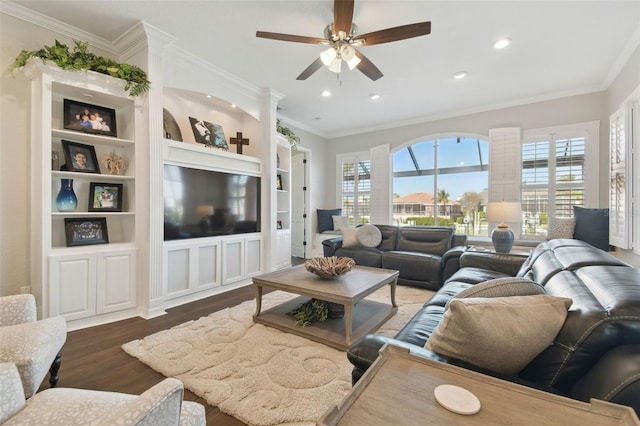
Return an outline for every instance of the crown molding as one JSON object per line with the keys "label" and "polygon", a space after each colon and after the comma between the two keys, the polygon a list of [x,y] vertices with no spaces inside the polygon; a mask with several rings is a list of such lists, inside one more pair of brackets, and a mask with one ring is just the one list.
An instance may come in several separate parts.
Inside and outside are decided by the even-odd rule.
{"label": "crown molding", "polygon": [[79,29],[47,16],[18,5],[9,1],[0,1],[0,12],[14,17],[68,37],[75,40],[83,40],[88,42],[92,46],[116,56],[120,54],[112,42]]}
{"label": "crown molding", "polygon": [[610,86],[626,64],[638,46],[640,46],[640,23],[612,65],[603,83],[606,88]]}
{"label": "crown molding", "polygon": [[143,21],[139,21],[114,41],[115,46],[122,56],[126,58],[131,57],[147,49],[157,53],[162,53],[165,47],[175,42],[176,38],[169,34]]}

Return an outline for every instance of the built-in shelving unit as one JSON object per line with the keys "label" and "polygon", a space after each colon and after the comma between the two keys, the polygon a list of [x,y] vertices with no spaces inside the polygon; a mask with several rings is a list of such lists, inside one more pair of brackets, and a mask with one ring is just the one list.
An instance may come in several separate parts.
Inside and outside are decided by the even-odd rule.
{"label": "built-in shelving unit", "polygon": [[277,153],[276,176],[276,232],[277,244],[276,269],[284,268],[291,265],[291,160],[291,148],[287,139],[278,133],[277,138],[276,153]]}
{"label": "built-in shelving unit", "polygon": [[[92,321],[99,317],[111,318],[135,315],[137,287],[137,261],[139,238],[136,209],[137,202],[136,173],[137,151],[141,145],[137,138],[136,110],[140,105],[124,91],[124,81],[97,73],[65,71],[55,66],[32,59],[25,68],[25,73],[32,81],[31,109],[34,122],[32,126],[32,219],[32,291],[39,300],[43,317],[62,315],[68,320],[71,330],[77,324]],[[64,99],[116,110],[117,137],[107,136],[65,129]],[[59,166],[66,164],[62,141],[67,141],[86,146],[95,151],[97,163],[91,169],[102,173],[88,173],[55,169],[52,154],[56,152]],[[65,219],[86,219],[90,221],[103,218],[106,222],[105,239],[95,244],[70,244],[72,232],[66,229]],[[115,184],[122,185],[122,202],[117,211],[89,211],[90,189],[92,183]],[[74,192],[78,201],[75,211],[59,212],[55,201],[61,187],[61,179],[72,179]],[[118,174],[108,174],[102,161],[112,153],[123,158],[125,165]]]}

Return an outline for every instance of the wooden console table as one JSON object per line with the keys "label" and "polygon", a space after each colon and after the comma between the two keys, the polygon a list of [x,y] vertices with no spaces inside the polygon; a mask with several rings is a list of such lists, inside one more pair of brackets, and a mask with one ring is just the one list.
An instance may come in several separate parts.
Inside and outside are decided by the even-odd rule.
{"label": "wooden console table", "polygon": [[[451,365],[411,355],[407,349],[386,344],[377,359],[344,399],[327,412],[319,421],[319,425],[380,426],[425,425],[548,425],[579,426],[640,425],[636,412],[629,407],[593,399],[587,403],[537,390]],[[471,391],[481,402],[480,412],[469,416],[457,414],[442,407],[435,399],[433,389],[440,384],[456,385]]]}

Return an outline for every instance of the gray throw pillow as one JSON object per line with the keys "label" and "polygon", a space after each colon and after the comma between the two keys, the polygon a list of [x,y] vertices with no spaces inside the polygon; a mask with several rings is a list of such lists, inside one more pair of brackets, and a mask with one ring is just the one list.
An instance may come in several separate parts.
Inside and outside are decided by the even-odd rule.
{"label": "gray throw pillow", "polygon": [[537,295],[546,293],[544,289],[540,284],[528,279],[517,277],[503,277],[490,280],[477,284],[458,293],[454,298],[489,297],[499,297],[520,296]]}
{"label": "gray throw pillow", "polygon": [[605,251],[609,251],[609,208],[584,208],[577,206],[573,206],[575,221],[575,226],[573,238],[584,241],[592,245]]}
{"label": "gray throw pillow", "polygon": [[575,218],[549,218],[547,232],[547,240],[558,239],[573,239],[575,224]]}
{"label": "gray throw pillow", "polygon": [[380,230],[374,225],[369,224],[365,224],[357,228],[357,238],[359,242],[362,246],[371,248],[376,247],[381,243],[382,239],[382,234]]}
{"label": "gray throw pillow", "polygon": [[335,209],[329,210],[321,209],[317,209],[318,225],[318,233],[322,233],[322,232],[335,229],[334,228],[333,220],[332,216],[340,216],[342,212],[342,209]]}
{"label": "gray throw pillow", "polygon": [[452,299],[441,321],[425,344],[425,348],[445,356],[449,356],[501,374],[515,375],[527,366],[533,359],[550,345],[564,324],[572,299],[547,295]]}

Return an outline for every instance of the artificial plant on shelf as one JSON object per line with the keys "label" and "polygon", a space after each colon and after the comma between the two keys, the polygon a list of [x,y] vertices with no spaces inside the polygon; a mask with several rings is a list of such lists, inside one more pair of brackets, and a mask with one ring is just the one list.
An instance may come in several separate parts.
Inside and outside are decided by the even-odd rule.
{"label": "artificial plant on shelf", "polygon": [[145,72],[137,66],[124,63],[119,63],[111,59],[96,55],[88,51],[88,42],[74,41],[74,46],[72,50],[66,45],[56,40],[53,46],[47,46],[35,51],[21,51],[10,68],[12,73],[17,69],[23,67],[30,58],[34,57],[53,62],[59,67],[66,70],[83,71],[89,70],[125,80],[126,82],[124,89],[132,96],[138,96],[150,90],[150,83]]}
{"label": "artificial plant on shelf", "polygon": [[294,317],[298,326],[306,326],[316,322],[321,322],[330,319],[342,318],[344,314],[344,306],[340,304],[325,301],[313,298],[303,303],[285,314]]}
{"label": "artificial plant on shelf", "polygon": [[296,136],[294,132],[289,128],[285,126],[283,126],[280,120],[281,119],[277,119],[277,132],[281,134],[286,137],[290,144],[292,148],[296,148],[297,144],[301,143],[300,142],[300,138]]}

